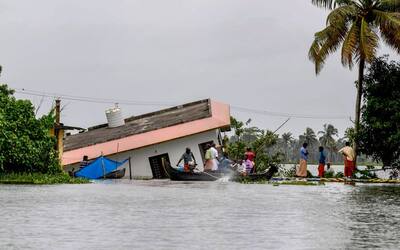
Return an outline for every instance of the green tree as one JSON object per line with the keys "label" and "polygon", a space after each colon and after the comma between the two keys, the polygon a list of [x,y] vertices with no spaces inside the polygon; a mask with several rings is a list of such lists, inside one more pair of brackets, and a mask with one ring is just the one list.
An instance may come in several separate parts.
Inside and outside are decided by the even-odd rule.
{"label": "green tree", "polygon": [[391,166],[400,164],[400,73],[400,63],[392,62],[388,63],[387,58],[383,57],[377,59],[370,65],[368,73],[365,77],[364,101],[361,129],[359,136],[360,143],[362,152],[372,157],[377,161],[382,162],[384,166]]}
{"label": "green tree", "polygon": [[[400,53],[400,4],[399,0],[312,0],[312,4],[327,9],[331,11],[326,20],[327,25],[326,28],[316,33],[313,42],[309,51],[309,59],[314,62],[317,75],[322,68],[328,56],[333,53],[342,45],[341,52],[341,61],[343,65],[352,69],[354,62],[358,63],[358,77],[355,116],[355,134],[359,132],[360,116],[360,111],[362,96],[364,70],[366,63],[370,63],[375,59],[377,49],[379,45],[379,34],[387,44],[392,47]],[[357,141],[354,141],[354,151],[358,151]]]}
{"label": "green tree", "polygon": [[338,130],[333,125],[329,124],[324,124],[323,129],[323,130],[318,132],[318,133],[320,136],[319,138],[320,144],[328,149],[330,153],[330,160],[332,160],[333,152],[336,148],[336,140],[332,137],[337,137],[338,133]]}
{"label": "green tree", "polygon": [[286,133],[284,133],[280,136],[282,137],[283,149],[285,153],[285,157],[286,161],[289,161],[289,151],[288,153],[290,145],[293,139],[292,133],[288,132]]}
{"label": "green tree", "polygon": [[304,134],[299,136],[300,143],[306,142],[310,145],[308,146],[314,146],[318,141],[315,133],[314,130],[308,127],[307,127],[305,132],[304,133]]}
{"label": "green tree", "polygon": [[54,124],[54,118],[52,114],[44,116],[39,119],[36,119],[33,106],[31,102],[27,100],[16,100],[13,96],[14,91],[8,88],[7,85],[0,85],[0,173],[9,172],[30,172],[53,173],[62,171],[59,164],[58,156],[55,150],[55,138],[50,135],[49,131]]}

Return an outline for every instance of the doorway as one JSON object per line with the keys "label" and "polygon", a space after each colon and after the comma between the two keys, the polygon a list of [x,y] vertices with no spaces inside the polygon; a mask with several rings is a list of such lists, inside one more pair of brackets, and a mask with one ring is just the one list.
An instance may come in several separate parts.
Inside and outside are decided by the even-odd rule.
{"label": "doorway", "polygon": [[170,166],[170,162],[168,154],[164,154],[155,156],[149,158],[151,168],[153,176],[153,179],[162,179],[169,178],[167,167]]}

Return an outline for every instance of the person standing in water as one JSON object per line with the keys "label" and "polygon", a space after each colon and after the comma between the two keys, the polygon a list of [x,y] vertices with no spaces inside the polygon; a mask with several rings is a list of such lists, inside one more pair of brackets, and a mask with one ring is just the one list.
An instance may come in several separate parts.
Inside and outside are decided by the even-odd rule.
{"label": "person standing in water", "polygon": [[307,166],[308,154],[307,148],[308,144],[307,143],[303,143],[303,145],[301,149],[300,150],[300,162],[299,167],[296,172],[296,176],[306,178],[307,176]]}
{"label": "person standing in water", "polygon": [[344,176],[347,177],[352,177],[355,169],[355,163],[354,161],[355,157],[355,153],[352,147],[350,147],[350,143],[348,142],[346,142],[344,147],[338,151],[340,152],[338,153],[342,153],[344,157]]}
{"label": "person standing in water", "polygon": [[319,158],[318,175],[321,178],[325,177],[324,176],[326,160],[326,156],[324,152],[324,149],[321,145],[319,148]]}

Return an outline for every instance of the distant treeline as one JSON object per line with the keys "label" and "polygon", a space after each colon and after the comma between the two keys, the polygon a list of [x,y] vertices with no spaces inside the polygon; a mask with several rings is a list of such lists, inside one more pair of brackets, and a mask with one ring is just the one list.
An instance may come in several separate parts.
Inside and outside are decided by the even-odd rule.
{"label": "distant treeline", "polygon": [[[333,164],[343,164],[343,156],[337,151],[344,146],[346,141],[351,141],[353,129],[351,128],[347,129],[344,137],[340,138],[338,135],[338,130],[331,124],[325,124],[320,131],[316,132],[310,128],[306,128],[304,133],[296,138],[290,132],[279,135],[275,144],[265,149],[270,155],[281,154],[284,163],[297,163],[299,160],[299,152],[301,147],[304,142],[308,142],[309,160],[310,163],[318,163],[319,154],[318,150],[319,146],[323,146],[327,157],[327,161]],[[243,131],[239,139],[249,145],[258,138],[258,134],[263,131],[256,127],[252,127],[246,126]],[[358,158],[360,163],[370,162],[372,161],[363,155]],[[230,139],[231,143],[238,140],[237,135],[233,135]],[[249,126],[249,123],[245,124]]]}

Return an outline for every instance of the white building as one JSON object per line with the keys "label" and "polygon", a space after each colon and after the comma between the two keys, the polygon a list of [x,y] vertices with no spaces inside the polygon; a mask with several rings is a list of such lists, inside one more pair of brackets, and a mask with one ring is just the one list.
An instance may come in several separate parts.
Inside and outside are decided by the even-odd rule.
{"label": "white building", "polygon": [[[64,143],[64,151],[62,160],[65,170],[78,169],[84,156],[93,159],[103,155],[115,160],[120,161],[131,157],[132,176],[136,178],[166,178],[167,174],[162,164],[163,159],[169,161],[171,165],[175,165],[182,155],[187,147],[191,148],[201,169],[204,162],[204,147],[209,143],[221,144],[221,131],[230,130],[230,110],[229,105],[209,100],[202,100],[179,106],[125,119],[125,124],[121,126],[112,128],[105,124],[89,128],[87,132],[66,136]],[[129,168],[127,167],[125,178],[130,178]]]}

